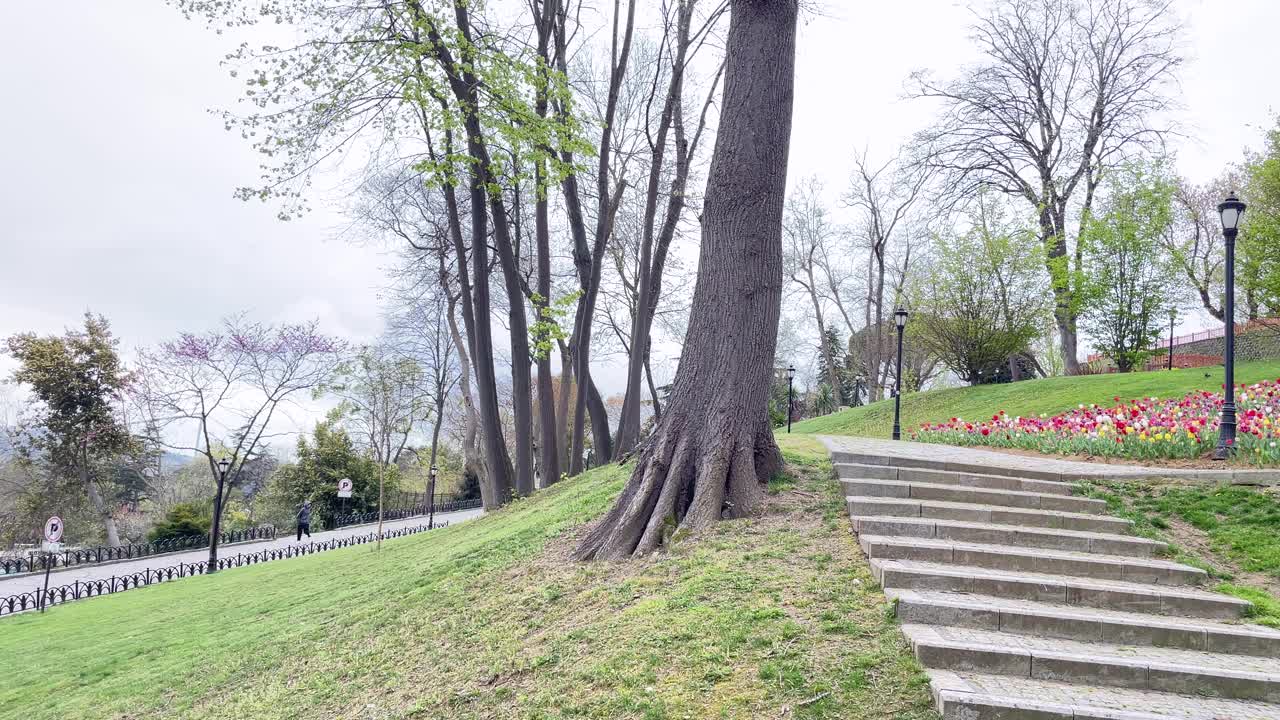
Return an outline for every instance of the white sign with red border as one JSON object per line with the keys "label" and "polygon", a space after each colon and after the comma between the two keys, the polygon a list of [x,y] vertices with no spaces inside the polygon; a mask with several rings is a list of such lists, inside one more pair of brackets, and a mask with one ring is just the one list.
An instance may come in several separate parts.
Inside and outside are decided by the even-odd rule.
{"label": "white sign with red border", "polygon": [[353,481],[347,478],[343,478],[338,481],[338,489],[337,496],[340,498],[348,498],[352,497],[353,487]]}
{"label": "white sign with red border", "polygon": [[43,538],[50,543],[58,543],[61,539],[63,535],[63,522],[61,518],[55,515],[49,518],[44,525]]}

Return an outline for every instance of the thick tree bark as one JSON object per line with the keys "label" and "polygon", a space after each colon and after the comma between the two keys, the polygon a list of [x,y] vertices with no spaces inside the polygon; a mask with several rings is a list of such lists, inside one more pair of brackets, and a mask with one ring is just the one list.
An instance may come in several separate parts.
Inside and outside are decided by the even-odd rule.
{"label": "thick tree bark", "polygon": [[491,329],[488,320],[490,313],[486,232],[487,216],[484,200],[484,188],[477,173],[473,171],[471,181],[472,247],[471,265],[475,268],[474,291],[469,276],[467,253],[462,238],[456,200],[451,186],[445,184],[444,188],[459,280],[462,289],[461,298],[464,323],[475,368],[479,402],[480,440],[484,449],[485,467],[481,485],[483,502],[486,509],[495,509],[509,501],[513,489],[509,469],[510,463],[502,433],[499,413]]}
{"label": "thick tree bark", "polygon": [[560,454],[560,467],[563,471],[569,468],[569,456],[570,448],[568,440],[569,412],[569,404],[571,389],[573,381],[572,372],[572,352],[563,339],[558,339],[559,353],[561,369],[556,411],[557,425],[557,441]]}
{"label": "thick tree bark", "polygon": [[[538,404],[540,431],[540,464],[544,486],[554,483],[560,479],[560,457],[558,447],[558,427],[550,347],[541,347],[537,357]],[[541,188],[541,168],[539,168],[539,197],[536,210],[536,229],[538,282],[538,294],[542,297],[541,306],[535,305],[535,312],[549,306],[551,293],[551,276],[548,207],[547,200]]]}
{"label": "thick tree bark", "polygon": [[[538,339],[543,342],[536,352],[539,425],[539,463],[544,487],[558,481],[561,473],[556,406],[549,341],[545,335]],[[537,292],[540,298],[533,303],[534,311],[540,316],[551,303],[551,278],[548,188],[546,184],[546,159],[538,158],[535,162],[535,232],[537,272]],[[558,0],[546,0],[540,7],[536,1],[532,4],[538,35],[538,54],[543,61],[539,66],[542,84],[536,91],[535,112],[544,119],[549,111],[546,90],[550,83],[550,71],[552,59],[549,53],[559,6]],[[550,318],[537,317],[538,321],[549,321]]]}
{"label": "thick tree bark", "polygon": [[755,510],[763,495],[762,483],[781,467],[781,458],[767,418],[767,396],[773,371],[783,275],[781,231],[792,108],[797,7],[795,0],[732,0],[721,120],[705,196],[699,267],[688,331],[671,401],[642,453],[630,481],[611,510],[586,536],[575,554],[580,558],[610,559],[648,553],[658,547],[675,527],[697,531],[725,517],[741,517]]}
{"label": "thick tree bark", "polygon": [[111,508],[104,499],[96,481],[87,478],[84,483],[87,491],[91,506],[102,521],[106,538],[106,542],[109,547],[119,547],[121,543],[116,523]]}
{"label": "thick tree bark", "polygon": [[[1065,212],[1047,207],[1041,210],[1040,217],[1041,240],[1044,244],[1046,268],[1050,276],[1055,302],[1053,314],[1059,337],[1066,375],[1079,375],[1077,317],[1074,311],[1075,300],[1072,286],[1065,233]],[[1078,259],[1075,267],[1079,267]]]}
{"label": "thick tree bark", "polygon": [[483,463],[478,452],[479,418],[472,399],[470,354],[457,326],[455,315],[456,299],[450,294],[447,319],[451,337],[459,360],[459,383],[464,409],[464,437],[463,441],[464,473],[468,471],[475,473],[480,480],[481,488],[485,487],[487,481]]}
{"label": "thick tree bark", "polygon": [[[532,430],[532,403],[531,356],[527,321],[517,259],[512,242],[509,219],[501,196],[490,195],[490,205],[493,218],[495,243],[498,252],[508,298],[508,314],[512,367],[512,400],[516,456],[514,485],[516,493],[521,496],[529,495],[535,490],[533,467]],[[480,152],[485,177],[489,183],[496,182],[487,150],[482,146]]]}
{"label": "thick tree bark", "polygon": [[654,417],[655,422],[660,421],[662,411],[660,398],[657,387],[654,381],[649,359],[649,353],[646,351],[644,363],[644,368],[646,380],[648,386],[653,407]]}

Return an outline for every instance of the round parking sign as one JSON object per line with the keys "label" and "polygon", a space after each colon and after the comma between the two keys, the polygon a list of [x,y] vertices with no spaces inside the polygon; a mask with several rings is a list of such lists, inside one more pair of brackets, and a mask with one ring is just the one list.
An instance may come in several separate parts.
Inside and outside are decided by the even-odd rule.
{"label": "round parking sign", "polygon": [[352,496],[353,487],[353,483],[350,479],[345,478],[338,480],[338,497],[343,498],[348,498]]}
{"label": "round parking sign", "polygon": [[62,519],[58,516],[52,516],[46,522],[44,528],[44,538],[47,542],[54,543],[59,542],[63,534],[63,524]]}

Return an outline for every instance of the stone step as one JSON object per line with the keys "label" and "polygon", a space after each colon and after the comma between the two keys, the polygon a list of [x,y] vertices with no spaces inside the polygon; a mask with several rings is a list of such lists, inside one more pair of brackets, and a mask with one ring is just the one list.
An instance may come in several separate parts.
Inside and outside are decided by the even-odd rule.
{"label": "stone step", "polygon": [[957,626],[1015,634],[1067,639],[1085,642],[1149,646],[1275,658],[1280,658],[1280,631],[1255,625],[1233,624],[1200,619],[1168,618],[1139,613],[1069,606],[999,597],[948,592],[886,589],[886,596],[895,601],[897,616],[902,623]]}
{"label": "stone step", "polygon": [[863,464],[903,468],[926,469],[993,475],[1003,475],[1019,478],[1062,482],[1063,478],[1062,472],[1048,470],[1043,471],[1024,467],[1004,467],[997,465],[960,462],[900,456],[882,456],[836,450],[831,452],[832,464]]}
{"label": "stone step", "polygon": [[944,539],[963,542],[973,542],[1136,557],[1151,557],[1164,551],[1167,547],[1165,543],[1140,537],[1115,534],[1016,526],[987,523],[907,517],[871,516],[852,516],[855,532],[863,534]]}
{"label": "stone step", "polygon": [[1072,486],[1064,482],[1029,479],[1006,476],[921,468],[911,468],[851,463],[841,463],[834,465],[839,478],[858,478],[935,483],[994,489],[1033,492],[1061,495],[1074,495]]}
{"label": "stone step", "polygon": [[986,568],[1010,572],[1037,572],[1058,575],[1163,585],[1198,585],[1207,577],[1205,570],[1168,561],[991,544],[958,542],[942,539],[893,537],[863,534],[859,538],[860,545],[868,556],[875,559],[898,559]]}
{"label": "stone step", "polygon": [[1097,499],[1042,493],[970,487],[955,485],[855,478],[840,480],[847,496],[901,498],[977,504],[1025,509],[1084,513],[1089,514],[1105,514],[1107,510],[1106,502]]}
{"label": "stone step", "polygon": [[1252,607],[1249,602],[1232,597],[1185,587],[1176,587],[1025,572],[1004,572],[998,570],[905,560],[871,559],[870,564],[874,576],[883,588],[958,592],[1069,605],[1162,615],[1218,619],[1239,619]]}
{"label": "stone step", "polygon": [[938,708],[945,720],[1275,720],[1280,717],[1280,706],[1256,701],[1235,700],[1134,689],[1099,686],[1084,686],[1029,678],[929,669],[931,688]]}
{"label": "stone step", "polygon": [[1019,677],[1084,685],[1091,685],[1280,703],[1280,664],[1271,659],[1167,648],[1141,647],[1026,636],[968,628],[909,624],[902,627],[919,661],[927,668]]}
{"label": "stone step", "polygon": [[1132,521],[1104,515],[1043,510],[1034,510],[984,504],[906,498],[847,496],[846,501],[850,516],[878,516],[915,517],[1020,526],[1024,526],[1082,531],[1124,533],[1132,526]]}

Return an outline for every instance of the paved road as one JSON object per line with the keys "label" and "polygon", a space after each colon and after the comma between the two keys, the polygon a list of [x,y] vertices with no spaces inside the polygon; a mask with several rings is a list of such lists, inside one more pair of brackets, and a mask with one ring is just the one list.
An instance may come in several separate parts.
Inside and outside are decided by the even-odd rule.
{"label": "paved road", "polygon": [[[77,580],[85,581],[129,574],[148,568],[160,568],[207,560],[208,548],[193,550],[107,564],[87,564],[58,569],[50,575],[50,588],[71,583]],[[294,533],[272,540],[249,542],[219,547],[219,556],[225,558],[240,553],[282,548],[295,543]],[[32,573],[8,578],[0,577],[0,597],[39,590],[43,583],[43,573]],[[311,539],[316,541],[371,533],[377,529],[375,523],[351,526],[332,531],[313,533]],[[447,513],[436,513],[436,521],[454,524],[483,515],[481,508]],[[427,521],[426,515],[399,520],[384,522],[384,530],[425,525]],[[308,543],[305,535],[301,544]]]}

